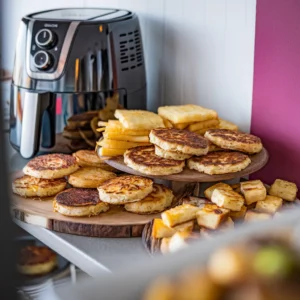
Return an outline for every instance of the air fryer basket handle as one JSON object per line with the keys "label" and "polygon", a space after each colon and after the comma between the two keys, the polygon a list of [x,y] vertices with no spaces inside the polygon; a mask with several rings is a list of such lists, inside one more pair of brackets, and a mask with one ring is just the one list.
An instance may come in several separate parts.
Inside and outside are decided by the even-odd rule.
{"label": "air fryer basket handle", "polygon": [[40,143],[41,123],[45,105],[48,106],[49,104],[49,100],[48,93],[44,94],[40,94],[31,92],[25,92],[23,105],[22,128],[20,148],[20,154],[25,158],[30,158],[34,156],[38,152]]}

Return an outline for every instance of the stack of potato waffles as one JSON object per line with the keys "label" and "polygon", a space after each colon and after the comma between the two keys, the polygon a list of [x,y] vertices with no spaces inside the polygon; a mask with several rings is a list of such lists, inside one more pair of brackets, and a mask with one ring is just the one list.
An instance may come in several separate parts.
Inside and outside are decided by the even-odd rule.
{"label": "stack of potato waffles", "polygon": [[219,118],[216,111],[191,104],[177,106],[166,106],[158,108],[158,115],[152,112],[141,110],[132,110],[116,109],[114,115],[117,120],[99,121],[97,131],[104,134],[97,143],[97,152],[100,157],[105,156],[114,156],[123,155],[126,150],[132,148],[139,146],[144,146],[149,144],[149,134],[152,129],[159,128],[171,128],[182,129],[204,135],[207,130],[216,128],[223,129],[238,130],[238,127],[232,123]]}
{"label": "stack of potato waffles", "polygon": [[213,110],[201,107],[197,105],[187,104],[188,105],[173,106],[169,106],[159,107],[158,113],[163,119],[166,127],[180,129],[184,129],[204,135],[207,130],[216,128],[223,129],[238,130],[238,127],[234,124],[228,121],[219,118],[217,112]]}
{"label": "stack of potato waffles", "polygon": [[133,147],[149,145],[150,144],[149,135],[151,129],[161,127],[165,127],[162,118],[155,113],[141,110],[116,110],[115,117],[119,120],[110,120],[107,122],[98,122],[99,127],[98,132],[103,132],[103,136],[97,143],[98,149],[97,151],[99,156],[112,156],[123,155],[126,150]]}

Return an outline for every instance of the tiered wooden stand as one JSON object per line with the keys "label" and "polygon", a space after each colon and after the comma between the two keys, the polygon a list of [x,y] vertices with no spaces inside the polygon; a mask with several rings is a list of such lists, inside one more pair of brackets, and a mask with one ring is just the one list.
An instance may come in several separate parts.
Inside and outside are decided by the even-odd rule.
{"label": "tiered wooden stand", "polygon": [[[54,231],[71,234],[95,237],[141,237],[146,223],[148,229],[151,221],[155,218],[159,218],[161,214],[144,215],[140,215],[127,212],[120,206],[114,206],[108,212],[92,217],[66,217],[54,212],[52,206],[53,196],[46,199],[27,199],[13,194],[12,199],[12,208],[13,216],[17,219],[27,223],[37,225]],[[155,180],[161,180],[176,183],[177,188],[180,181],[184,184],[174,192],[175,196],[172,206],[177,206],[181,199],[193,193],[197,182],[212,182],[239,178],[254,173],[263,167],[268,162],[268,153],[264,148],[261,152],[251,157],[252,163],[245,169],[241,172],[214,176],[199,173],[199,172],[186,169],[181,173],[167,176],[152,176],[139,173],[128,167],[124,163],[122,156],[111,159],[104,160],[110,165],[119,170],[130,174],[139,175],[152,178]],[[22,176],[22,172],[13,174],[13,178]]]}
{"label": "tiered wooden stand", "polygon": [[[12,204],[11,206],[13,217],[23,222],[35,225],[58,232],[84,236],[110,238],[133,237],[138,237],[142,236],[142,232],[145,225],[153,219],[159,217],[161,214],[145,215],[134,214],[126,211],[120,206],[112,206],[109,211],[93,217],[67,217],[53,211],[53,207],[52,205],[54,197],[50,197],[41,199],[25,198],[16,195],[12,195]],[[180,199],[192,193],[194,185],[187,185],[176,192],[172,205],[176,206]],[[21,177],[23,175],[21,171],[13,174],[13,178]]]}
{"label": "tiered wooden stand", "polygon": [[[196,171],[185,168],[182,173],[166,176],[153,176],[142,174],[128,167],[124,164],[123,157],[118,157],[105,161],[110,165],[118,169],[131,174],[145,176],[155,179],[166,180],[174,182],[184,182],[195,183],[194,188],[194,193],[192,194],[199,196],[200,183],[210,183],[234,179],[240,179],[246,176],[254,173],[263,168],[267,164],[269,157],[267,150],[264,147],[263,150],[257,154],[250,156],[251,163],[248,167],[243,170],[239,172],[220,175],[209,175],[200,173]],[[153,219],[145,225],[142,236],[144,247],[152,254],[160,252],[160,240],[152,237],[152,233]]]}

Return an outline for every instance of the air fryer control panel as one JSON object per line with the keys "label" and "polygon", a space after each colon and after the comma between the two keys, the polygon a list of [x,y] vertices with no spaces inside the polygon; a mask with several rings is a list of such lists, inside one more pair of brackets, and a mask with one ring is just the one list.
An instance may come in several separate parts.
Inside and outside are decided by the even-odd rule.
{"label": "air fryer control panel", "polygon": [[38,21],[34,21],[31,34],[30,55],[30,67],[31,71],[36,72],[42,72],[51,73],[55,71],[57,67],[63,44],[70,22],[57,22],[53,23]]}

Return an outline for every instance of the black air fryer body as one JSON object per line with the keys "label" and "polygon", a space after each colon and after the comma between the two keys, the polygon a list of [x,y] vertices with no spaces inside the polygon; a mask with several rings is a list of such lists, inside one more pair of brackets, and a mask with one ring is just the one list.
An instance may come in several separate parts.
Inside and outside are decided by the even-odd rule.
{"label": "black air fryer body", "polygon": [[13,76],[11,100],[11,121],[10,136],[11,144],[20,152],[23,157],[29,158],[38,152],[40,145],[45,148],[52,148],[55,143],[56,94],[85,95],[80,101],[75,97],[70,97],[70,104],[63,106],[69,110],[69,115],[79,111],[78,106],[86,110],[100,109],[104,104],[106,98],[118,92],[120,104],[129,109],[146,109],[146,80],[141,33],[138,19],[136,15],[128,11],[111,9],[97,9],[80,8],[76,9],[64,9],[45,11],[26,16],[22,20],[17,41],[15,63]]}

